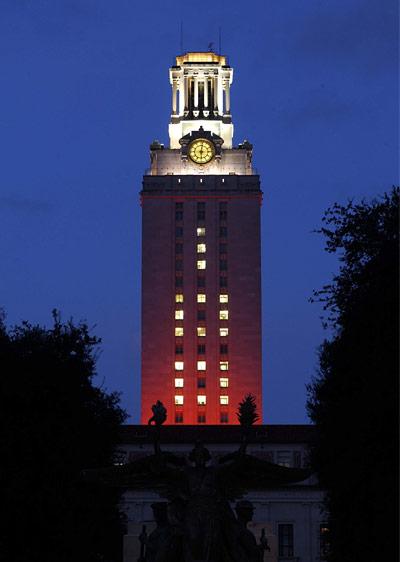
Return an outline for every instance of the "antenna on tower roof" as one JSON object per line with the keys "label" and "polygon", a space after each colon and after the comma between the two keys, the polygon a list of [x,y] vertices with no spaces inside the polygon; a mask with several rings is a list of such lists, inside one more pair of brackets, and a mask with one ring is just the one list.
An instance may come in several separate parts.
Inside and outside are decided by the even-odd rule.
{"label": "antenna on tower roof", "polygon": [[183,23],[181,20],[180,25],[180,53],[183,54]]}
{"label": "antenna on tower roof", "polygon": [[222,53],[221,46],[221,27],[219,27],[219,49],[218,54],[222,55],[220,54]]}
{"label": "antenna on tower roof", "polygon": [[208,45],[208,51],[211,52],[213,51],[213,47],[214,43],[212,42],[211,41]]}

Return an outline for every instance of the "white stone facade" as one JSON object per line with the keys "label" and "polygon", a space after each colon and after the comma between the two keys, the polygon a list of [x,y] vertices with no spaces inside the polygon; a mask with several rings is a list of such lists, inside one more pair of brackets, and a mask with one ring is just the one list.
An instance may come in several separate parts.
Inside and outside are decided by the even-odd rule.
{"label": "white stone facade", "polygon": [[222,150],[221,158],[211,160],[208,164],[200,166],[189,159],[182,159],[180,150],[176,149],[162,149],[151,150],[151,166],[148,175],[157,175],[161,176],[168,175],[254,175],[251,161],[252,151],[244,148],[240,148],[228,150]]}
{"label": "white stone facade", "polygon": [[224,142],[224,148],[228,149],[232,148],[233,130],[230,111],[230,87],[233,77],[233,69],[227,65],[226,57],[210,52],[195,52],[176,57],[176,65],[170,68],[170,81],[172,88],[171,120],[169,125],[170,149],[180,149],[179,140],[188,133],[194,130],[198,130],[200,126],[222,138]]}
{"label": "white stone facade", "polygon": [[[250,490],[243,499],[251,500],[255,508],[253,521],[248,527],[259,538],[264,527],[272,552],[264,554],[264,562],[319,562],[325,560],[321,550],[320,530],[327,520],[323,507],[324,491],[319,487],[316,478],[312,477],[303,482],[276,489],[262,490]],[[123,496],[122,507],[127,516],[128,530],[124,540],[124,562],[136,562],[139,554],[139,542],[138,537],[145,523],[148,533],[155,527],[151,507],[152,502],[163,501],[158,495],[150,491],[135,491],[129,490]],[[275,463],[293,467],[306,467],[308,455],[308,443],[295,441],[268,442],[268,438],[263,442],[249,444],[248,453]],[[148,439],[143,439],[139,435],[135,443],[120,444],[124,462],[152,454],[153,448]],[[218,463],[218,458],[238,448],[232,442],[223,443],[223,437],[219,443],[204,443],[212,455],[212,463]],[[279,541],[280,529],[281,525],[290,525],[293,533],[292,556],[284,555],[281,538],[281,553]],[[174,452],[179,455],[186,455],[192,448],[194,444],[180,441],[176,443],[164,443],[161,450]]]}

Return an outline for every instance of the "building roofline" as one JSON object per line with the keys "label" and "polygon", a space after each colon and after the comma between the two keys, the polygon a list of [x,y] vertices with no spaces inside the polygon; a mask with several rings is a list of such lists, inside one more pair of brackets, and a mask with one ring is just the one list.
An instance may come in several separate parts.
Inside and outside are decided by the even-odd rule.
{"label": "building roofline", "polygon": [[[242,427],[238,425],[206,425],[202,426],[196,425],[166,425],[161,427],[161,443],[167,443],[182,444],[193,443],[199,440],[208,444],[224,444],[241,443]],[[257,425],[252,427],[249,432],[249,444],[309,444],[315,439],[316,426],[307,424],[270,424],[266,425]],[[122,425],[120,432],[120,444],[143,444],[152,443],[154,439],[154,427],[146,425]]]}

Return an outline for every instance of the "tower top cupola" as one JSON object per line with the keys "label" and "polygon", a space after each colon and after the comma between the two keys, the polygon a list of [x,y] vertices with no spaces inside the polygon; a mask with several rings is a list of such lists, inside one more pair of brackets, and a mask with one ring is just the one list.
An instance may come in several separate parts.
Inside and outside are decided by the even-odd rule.
{"label": "tower top cupola", "polygon": [[180,149],[180,139],[193,131],[198,131],[200,127],[222,138],[224,150],[232,148],[233,132],[233,127],[230,110],[230,87],[233,76],[233,70],[227,63],[227,57],[211,52],[189,52],[176,57],[176,64],[170,68],[169,76],[172,89],[172,111],[169,127],[170,149]]}

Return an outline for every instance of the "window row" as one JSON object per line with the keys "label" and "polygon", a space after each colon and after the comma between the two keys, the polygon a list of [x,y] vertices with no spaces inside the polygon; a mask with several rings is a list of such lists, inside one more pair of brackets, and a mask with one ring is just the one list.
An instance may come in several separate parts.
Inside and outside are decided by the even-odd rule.
{"label": "window row", "polygon": [[[227,310],[220,310],[219,313],[219,319],[222,320],[228,320],[229,318],[229,311]],[[179,309],[181,310],[175,310],[175,320],[183,320],[184,318],[184,310]],[[198,310],[197,313],[197,319],[200,320],[205,320],[206,318],[206,311],[204,310]]]}
{"label": "window row", "polygon": [[[197,251],[197,253],[206,253],[207,248],[205,243],[197,243],[196,247]],[[181,242],[176,242],[175,245],[175,251],[176,255],[183,254],[183,243]],[[227,244],[225,243],[220,243],[219,246],[219,253],[222,254],[226,254],[227,252]]]}
{"label": "window row", "polygon": [[[222,303],[227,303],[229,302],[229,298],[228,294],[220,294],[219,297],[219,302]],[[200,303],[206,302],[206,294],[204,293],[198,293],[197,296],[197,302]],[[181,293],[177,293],[175,296],[175,302],[178,303],[183,303],[184,301],[184,295]]]}
{"label": "window row", "polygon": [[[196,266],[198,270],[205,270],[206,268],[206,260],[197,260],[197,262]],[[175,261],[175,270],[178,271],[183,271],[183,260],[179,259],[178,259],[176,260]],[[227,260],[220,260],[219,265],[220,272],[221,271],[227,271],[228,267],[228,265]]]}
{"label": "window row", "polygon": [[[294,527],[293,523],[278,523],[278,556],[284,558],[292,558],[295,556],[294,533]],[[326,560],[329,554],[330,549],[329,540],[329,529],[326,523],[319,523],[319,560]]]}
{"label": "window row", "polygon": [[[175,329],[175,336],[180,337],[184,336],[184,328],[181,326],[176,326]],[[206,335],[206,327],[197,327],[197,336],[200,337],[205,337]],[[219,334],[221,337],[225,337],[229,335],[229,328],[219,328]]]}
{"label": "window row", "polygon": [[[229,421],[229,417],[227,412],[221,412],[220,415],[220,423],[228,423]],[[183,414],[183,412],[176,412],[175,415],[175,423],[183,423],[184,419]],[[206,415],[203,413],[198,413],[197,418],[197,423],[206,423]]]}
{"label": "window row", "polygon": [[[178,290],[179,289],[183,288],[183,276],[179,275],[178,274],[175,278],[175,286]],[[220,276],[219,284],[220,288],[227,288],[228,286],[228,278],[225,276]],[[201,276],[200,275],[197,279],[197,287],[200,288],[205,288],[206,284],[206,282],[205,277]]]}
{"label": "window row", "polygon": [[[229,369],[229,362],[227,361],[219,361],[219,369],[222,371],[228,371]],[[175,370],[178,371],[183,371],[184,369],[184,362],[182,361],[176,361],[174,362]],[[200,371],[205,371],[206,369],[206,361],[200,360],[201,361],[197,361],[197,370]]]}
{"label": "window row", "polygon": [[[206,206],[205,202],[198,202],[196,211],[197,213],[197,220],[201,221],[205,220]],[[183,202],[175,202],[175,220],[179,221],[183,220]],[[227,202],[219,202],[219,219],[223,221],[227,219]]]}
{"label": "window row", "polygon": [[[202,344],[198,344],[200,345],[197,345],[197,354],[200,355],[204,355],[206,352],[206,345]],[[184,351],[183,345],[179,344],[175,345],[175,354],[178,355],[183,355]],[[227,355],[228,353],[228,345],[226,344],[220,344],[220,354],[223,355]]]}
{"label": "window row", "polygon": [[[226,226],[220,226],[219,229],[219,238],[223,238],[227,237],[228,233],[228,230]],[[176,226],[175,229],[175,234],[176,238],[182,238],[183,236],[183,226]],[[198,237],[202,237],[206,235],[206,229],[203,227],[197,227],[196,229],[196,233]]]}
{"label": "window row", "polygon": [[[175,405],[184,405],[184,396],[182,395],[175,395],[174,400]],[[197,398],[197,404],[200,405],[206,405],[207,402],[206,395],[198,395]],[[229,403],[229,397],[226,395],[221,395],[219,398],[219,403],[222,405],[228,405]]]}
{"label": "window row", "polygon": [[[226,377],[223,377],[219,378],[219,384],[220,388],[228,388],[229,386],[229,379]],[[175,388],[183,388],[184,386],[184,378],[175,378],[174,383]],[[198,378],[197,381],[197,388],[206,388],[206,379],[204,378]]]}

